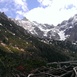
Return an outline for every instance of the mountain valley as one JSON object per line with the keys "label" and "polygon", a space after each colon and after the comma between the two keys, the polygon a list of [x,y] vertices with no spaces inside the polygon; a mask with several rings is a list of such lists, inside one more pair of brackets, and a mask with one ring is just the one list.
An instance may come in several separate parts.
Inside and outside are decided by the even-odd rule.
{"label": "mountain valley", "polygon": [[[9,18],[2,12],[0,12],[0,69],[0,76],[3,77],[15,77],[16,74],[20,75],[22,74],[26,75],[22,77],[26,77],[31,71],[42,66],[46,66],[47,63],[52,62],[59,62],[64,61],[77,60],[77,46],[76,42],[77,40],[77,36],[76,29],[77,23],[76,19],[77,15],[76,15],[72,18],[71,18],[67,21],[63,21],[62,23],[57,26],[50,25],[46,24],[40,24],[34,21],[35,22],[30,22],[29,20],[25,18],[21,20],[17,20]],[[23,76],[19,76],[21,77]]]}

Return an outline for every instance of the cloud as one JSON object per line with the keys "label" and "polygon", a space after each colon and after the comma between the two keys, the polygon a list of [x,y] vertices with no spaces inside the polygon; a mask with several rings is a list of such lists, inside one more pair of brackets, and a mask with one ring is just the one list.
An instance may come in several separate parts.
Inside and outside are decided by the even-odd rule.
{"label": "cloud", "polygon": [[4,2],[4,0],[0,0],[0,2]]}
{"label": "cloud", "polygon": [[40,23],[45,23],[52,24],[56,25],[62,21],[68,19],[72,16],[77,13],[77,0],[36,0],[40,3],[39,7],[34,8],[30,10],[28,8],[27,4],[27,0],[0,0],[0,11],[4,11],[7,15],[13,18],[20,19],[25,16],[26,17],[30,20],[32,21],[36,21]]}
{"label": "cloud", "polygon": [[[56,25],[62,21],[68,19],[72,16],[77,13],[77,0],[38,0],[38,2],[39,2],[41,6],[38,7],[31,10],[24,14],[22,14],[32,21],[36,21],[42,23],[47,23]],[[45,6],[47,7],[44,7]]]}
{"label": "cloud", "polygon": [[37,0],[40,4],[42,6],[48,6],[52,4],[52,0]]}
{"label": "cloud", "polygon": [[16,19],[19,19],[23,17],[23,13],[25,13],[29,10],[28,9],[27,5],[26,0],[14,0],[14,3],[17,10],[16,11]]}
{"label": "cloud", "polygon": [[24,11],[26,12],[28,10],[26,1],[24,0],[14,0],[15,5],[17,9],[21,9],[20,8]]}
{"label": "cloud", "polygon": [[[0,11],[6,12],[5,13],[9,16],[14,18],[18,18],[18,15],[20,19],[21,18],[24,16],[22,15],[17,11],[22,11],[20,12],[24,13],[28,11],[28,9],[27,5],[26,0],[0,0]],[[5,6],[4,7],[4,5],[5,5]]]}

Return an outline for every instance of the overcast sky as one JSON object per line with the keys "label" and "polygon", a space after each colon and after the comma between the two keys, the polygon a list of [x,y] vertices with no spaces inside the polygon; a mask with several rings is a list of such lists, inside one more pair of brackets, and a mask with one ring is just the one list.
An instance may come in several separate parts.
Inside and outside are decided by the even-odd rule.
{"label": "overcast sky", "polygon": [[44,23],[57,25],[59,23],[64,20],[66,20],[73,16],[75,15],[73,14],[77,14],[77,0],[0,0],[0,11],[5,12],[7,16],[8,16],[12,18],[20,19],[24,17],[24,16],[28,19],[32,21],[36,21],[40,23]]}

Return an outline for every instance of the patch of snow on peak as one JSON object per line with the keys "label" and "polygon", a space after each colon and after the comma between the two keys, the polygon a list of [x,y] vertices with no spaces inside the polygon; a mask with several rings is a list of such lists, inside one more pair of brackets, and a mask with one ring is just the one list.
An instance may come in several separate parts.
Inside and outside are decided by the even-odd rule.
{"label": "patch of snow on peak", "polygon": [[21,21],[17,21],[19,22],[17,23],[25,29],[30,31],[34,30],[34,26],[33,26],[32,22],[23,20],[19,20]]}
{"label": "patch of snow on peak", "polygon": [[60,40],[65,40],[66,38],[64,31],[61,31],[58,33],[60,37]]}
{"label": "patch of snow on peak", "polygon": [[47,29],[45,30],[41,30],[44,31],[44,36],[48,37],[47,36],[47,33],[51,30]]}
{"label": "patch of snow on peak", "polygon": [[73,28],[73,26],[68,27],[71,28]]}

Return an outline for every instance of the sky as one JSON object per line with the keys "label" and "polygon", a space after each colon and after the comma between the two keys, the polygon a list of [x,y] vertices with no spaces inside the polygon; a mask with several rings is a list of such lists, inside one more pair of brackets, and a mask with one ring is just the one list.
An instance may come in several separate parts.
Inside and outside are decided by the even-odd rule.
{"label": "sky", "polygon": [[56,25],[60,23],[64,20],[68,20],[68,19],[76,14],[77,14],[77,0],[0,0],[0,10],[1,12],[5,12],[5,14],[9,17],[17,19],[23,19],[21,18],[25,17],[31,21],[35,21],[39,23],[43,23],[44,25],[44,23],[48,24],[52,24],[56,26]]}

